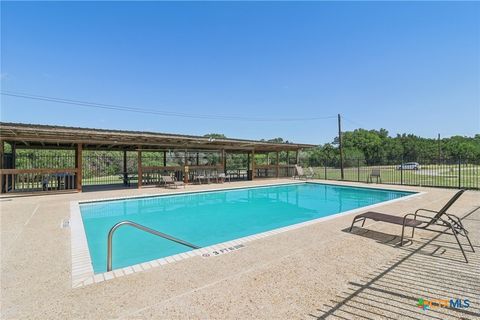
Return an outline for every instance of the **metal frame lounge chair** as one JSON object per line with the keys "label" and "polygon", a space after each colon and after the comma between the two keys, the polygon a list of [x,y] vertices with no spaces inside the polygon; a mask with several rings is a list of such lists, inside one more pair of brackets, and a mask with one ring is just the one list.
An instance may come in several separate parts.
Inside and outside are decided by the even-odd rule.
{"label": "metal frame lounge chair", "polygon": [[162,175],[161,177],[165,187],[167,188],[170,186],[177,188],[179,187],[177,186],[184,186],[185,188],[185,185],[183,181],[177,181],[173,176],[169,175]]}
{"label": "metal frame lounge chair", "polygon": [[[400,244],[402,247],[404,237],[405,227],[412,227],[412,239],[414,235],[415,228],[447,234],[454,235],[456,240],[467,263],[469,262],[457,235],[465,236],[473,252],[475,252],[474,248],[468,236],[468,232],[463,225],[460,218],[452,214],[448,214],[447,211],[458,199],[463,194],[465,190],[460,190],[445,204],[443,208],[438,211],[420,208],[413,213],[407,214],[403,216],[398,216],[375,212],[368,212],[360,214],[354,217],[349,232],[351,232],[354,225],[357,221],[362,221],[362,228],[366,219],[400,225],[402,225],[402,230]],[[417,214],[421,211],[435,213],[435,216],[426,216]],[[448,229],[444,230],[432,229],[433,226],[449,228]],[[449,229],[452,233],[447,232]]]}
{"label": "metal frame lounge chair", "polygon": [[311,167],[309,167],[307,168],[308,172],[306,175],[306,178],[309,179],[313,179],[315,175],[315,172],[313,168]]}
{"label": "metal frame lounge chair", "polygon": [[295,180],[296,178],[300,179],[302,178],[307,179],[307,177],[304,172],[303,167],[299,166],[300,165],[295,165],[296,175],[294,177]]}

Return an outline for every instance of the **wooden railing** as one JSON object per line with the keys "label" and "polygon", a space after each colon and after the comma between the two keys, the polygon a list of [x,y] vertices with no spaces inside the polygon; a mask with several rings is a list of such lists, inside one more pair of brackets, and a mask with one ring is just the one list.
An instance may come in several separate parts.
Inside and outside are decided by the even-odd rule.
{"label": "wooden railing", "polygon": [[[278,166],[274,164],[275,165],[255,165],[255,177],[260,178],[266,178],[285,177],[289,177],[293,176],[294,172],[294,165],[290,165],[280,164]],[[277,171],[278,169],[278,173],[277,175]]]}
{"label": "wooden railing", "polygon": [[77,188],[76,183],[77,168],[60,168],[58,169],[0,169],[0,189],[2,193],[19,192],[49,191],[70,190],[74,190]]}
{"label": "wooden railing", "polygon": [[178,180],[183,179],[184,170],[184,166],[143,166],[141,173],[142,185],[159,185],[161,181],[161,176],[165,174],[173,174]]}
{"label": "wooden railing", "polygon": [[[142,185],[157,185],[161,183],[161,175],[168,174],[172,174],[179,180],[185,181],[185,174],[186,174],[184,166],[142,166]],[[205,172],[210,172],[215,171],[219,173],[223,172],[223,166],[219,165],[193,165],[188,167],[188,181],[192,182],[197,174],[202,174]]]}

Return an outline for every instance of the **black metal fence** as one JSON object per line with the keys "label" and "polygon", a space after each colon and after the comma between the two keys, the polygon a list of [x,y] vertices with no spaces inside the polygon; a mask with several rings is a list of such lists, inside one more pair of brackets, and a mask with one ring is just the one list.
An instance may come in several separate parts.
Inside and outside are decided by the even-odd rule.
{"label": "black metal fence", "polygon": [[[338,161],[325,161],[321,166],[312,166],[315,173],[315,178],[330,180],[339,180],[372,183],[379,183],[401,185],[474,189],[480,189],[480,159],[416,159],[415,161],[395,160],[386,161],[382,163],[373,163],[367,164],[364,159],[350,159],[344,160],[344,175],[342,180],[340,165]],[[301,162],[304,166],[309,166],[305,161]]]}
{"label": "black metal fence", "polygon": [[[309,158],[300,158],[300,166],[313,168],[315,178],[329,180],[339,180],[361,182],[377,182],[387,184],[455,188],[480,189],[480,159],[390,159],[375,163],[368,163],[362,158],[344,158],[343,180],[338,159],[328,160],[321,160]],[[130,151],[125,154],[121,151],[98,151],[84,150],[83,155],[83,174],[82,185],[126,184],[125,174],[128,173],[128,184],[137,184],[138,152]],[[217,152],[170,152],[142,152],[142,166],[170,166],[178,179],[182,179],[182,169],[185,164],[192,166],[190,173],[192,177],[196,173],[194,166],[221,166],[221,154]],[[5,154],[4,160],[6,168],[27,169],[49,168],[54,169],[75,168],[75,150],[18,150],[14,158],[11,154]],[[25,189],[48,188],[54,185],[74,187],[74,179],[58,183],[58,177],[62,172],[48,172],[35,173],[31,172],[7,178],[13,181],[7,186],[25,186]],[[227,174],[232,180],[248,178],[248,154],[227,154],[226,163]],[[256,155],[256,177],[276,177],[276,155]],[[294,158],[281,153],[279,157],[279,177],[294,176]],[[155,184],[160,173],[154,168],[152,172],[144,170],[144,185]],[[55,179],[48,179],[44,177],[55,175]],[[74,175],[71,169],[68,175]]]}
{"label": "black metal fence", "polygon": [[[26,150],[18,150],[14,158],[15,163],[14,167],[18,169],[27,169],[50,168],[75,168],[75,154],[74,150],[48,150],[28,149]],[[11,159],[13,158],[12,154],[5,154],[5,159]],[[13,160],[8,160],[6,161],[10,162]]]}
{"label": "black metal fence", "polygon": [[[86,186],[99,185],[120,184],[124,184],[124,177],[127,172],[132,174],[137,172],[138,157],[136,152],[128,152],[124,155],[123,151],[94,151],[86,150],[83,152],[82,165],[83,176],[82,179],[82,185]],[[136,181],[128,180],[128,183],[136,183]]]}

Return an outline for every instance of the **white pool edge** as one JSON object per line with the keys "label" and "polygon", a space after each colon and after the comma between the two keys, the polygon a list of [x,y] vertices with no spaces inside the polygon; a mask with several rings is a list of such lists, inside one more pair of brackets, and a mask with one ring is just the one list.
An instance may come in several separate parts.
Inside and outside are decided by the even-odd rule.
{"label": "white pool edge", "polygon": [[[77,288],[92,284],[101,282],[139,272],[189,258],[206,254],[236,246],[243,245],[248,242],[325,221],[367,210],[380,206],[400,201],[405,201],[424,194],[427,192],[419,192],[403,197],[386,201],[371,205],[342,212],[325,217],[315,219],[236,239],[206,247],[201,248],[170,256],[145,262],[103,273],[94,274],[93,265],[91,259],[87,240],[80,209],[80,204],[84,203],[114,200],[141,198],[160,196],[179,195],[191,193],[201,193],[213,191],[224,191],[237,189],[254,188],[282,185],[303,183],[306,181],[293,181],[291,182],[280,182],[255,186],[244,186],[193,191],[189,190],[148,195],[140,195],[128,197],[120,197],[75,201],[71,201],[70,206],[71,253],[72,259],[72,288]],[[392,188],[382,188],[366,186],[354,186],[339,184],[330,184],[340,186],[366,188],[404,192],[412,192],[411,190]],[[324,184],[329,184],[324,182],[316,181],[308,181],[309,183]]]}

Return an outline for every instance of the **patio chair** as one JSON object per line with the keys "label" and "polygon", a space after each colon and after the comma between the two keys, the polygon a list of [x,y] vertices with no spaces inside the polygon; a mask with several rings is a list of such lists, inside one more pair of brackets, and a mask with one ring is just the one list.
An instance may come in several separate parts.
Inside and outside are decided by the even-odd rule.
{"label": "patio chair", "polygon": [[209,174],[209,180],[211,181],[215,180],[216,183],[219,183],[219,178],[220,180],[219,174],[217,170],[213,170],[215,171],[210,171]]}
{"label": "patio chair", "polygon": [[371,173],[368,178],[368,181],[366,182],[373,183],[373,178],[376,178],[376,183],[382,183],[381,176],[381,170],[377,168],[373,168],[375,169],[372,169]]}
{"label": "patio chair", "polygon": [[303,178],[306,179],[307,179],[307,177],[304,172],[303,167],[299,166],[300,165],[295,165],[296,175],[294,175],[294,179],[298,178],[299,179]]}
{"label": "patio chair", "polygon": [[209,182],[209,178],[208,178],[206,170],[201,171],[203,172],[198,171],[195,176],[194,181],[198,182],[198,184],[202,184],[202,180],[207,182],[208,184]]}
{"label": "patio chair", "polygon": [[178,188],[178,186],[184,186],[185,188],[185,185],[183,181],[177,181],[173,176],[169,175],[162,175],[161,177],[165,187],[167,188],[170,187]]}
{"label": "patio chair", "polygon": [[307,180],[308,179],[310,179],[314,178],[315,174],[315,173],[312,167],[309,167],[307,168],[308,172],[306,175]]}
{"label": "patio chair", "polygon": [[[460,190],[438,211],[427,209],[419,209],[412,213],[403,216],[398,216],[376,212],[368,212],[360,214],[354,217],[349,232],[351,232],[354,225],[357,221],[362,221],[362,228],[366,219],[400,225],[402,225],[402,231],[401,235],[400,246],[403,245],[405,227],[412,227],[412,239],[414,235],[415,228],[427,230],[445,234],[455,235],[454,236],[467,263],[469,263],[464,250],[459,240],[458,235],[465,236],[473,252],[475,252],[474,248],[468,236],[468,232],[464,227],[460,219],[455,215],[447,213],[447,211],[458,199],[464,192],[466,190]],[[435,216],[426,216],[417,214],[421,211],[435,213]],[[432,229],[433,226],[449,228],[444,230]],[[447,232],[450,229],[451,233]],[[408,218],[413,216],[413,218]]]}
{"label": "patio chair", "polygon": [[227,178],[229,183],[230,181],[230,176],[225,173],[218,173],[218,177],[217,175],[218,180],[222,183],[226,182]]}

